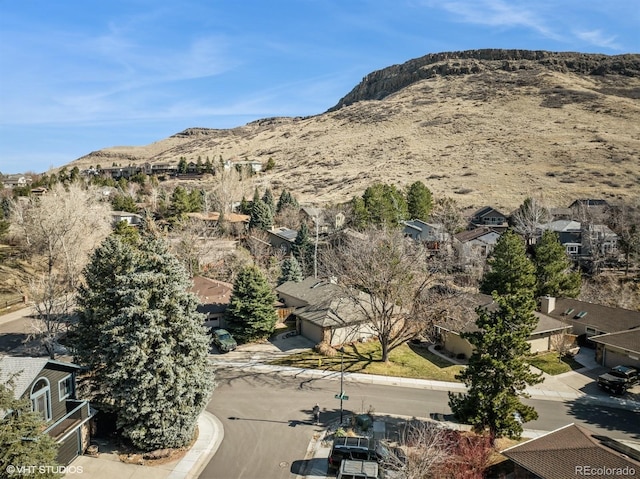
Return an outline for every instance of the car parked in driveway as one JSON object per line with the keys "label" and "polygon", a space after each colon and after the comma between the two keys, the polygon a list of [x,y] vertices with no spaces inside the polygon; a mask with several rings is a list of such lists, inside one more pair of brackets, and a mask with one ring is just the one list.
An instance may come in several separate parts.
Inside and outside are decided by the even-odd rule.
{"label": "car parked in driveway", "polygon": [[230,333],[224,329],[212,329],[212,342],[217,348],[219,352],[224,353],[232,351],[237,348],[237,343]]}

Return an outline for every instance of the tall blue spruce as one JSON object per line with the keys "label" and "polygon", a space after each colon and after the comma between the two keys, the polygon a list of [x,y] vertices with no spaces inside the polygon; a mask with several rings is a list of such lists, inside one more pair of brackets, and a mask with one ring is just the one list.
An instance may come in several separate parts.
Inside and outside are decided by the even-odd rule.
{"label": "tall blue spruce", "polygon": [[86,284],[79,290],[75,350],[76,360],[90,369],[89,379],[98,405],[117,413],[117,425],[123,436],[140,449],[176,448],[186,446],[193,438],[198,417],[206,405],[213,389],[213,374],[208,363],[209,339],[202,324],[203,318],[196,312],[197,298],[188,291],[190,280],[180,261],[168,252],[167,245],[157,239],[145,238],[138,244],[125,243],[116,236],[110,236],[95,252],[85,271]]}

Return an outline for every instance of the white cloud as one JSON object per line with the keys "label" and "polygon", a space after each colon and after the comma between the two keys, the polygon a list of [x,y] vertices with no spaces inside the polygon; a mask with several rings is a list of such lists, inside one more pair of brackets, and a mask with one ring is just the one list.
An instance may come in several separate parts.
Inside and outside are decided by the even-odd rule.
{"label": "white cloud", "polygon": [[460,22],[497,27],[511,28],[524,27],[532,30],[547,38],[558,40],[562,37],[553,31],[546,23],[542,14],[531,9],[530,3],[508,2],[501,0],[480,0],[476,1],[460,0],[461,1],[428,2],[429,6],[435,8],[439,7],[456,16],[456,20]]}
{"label": "white cloud", "polygon": [[622,50],[622,46],[615,41],[617,37],[615,35],[607,36],[605,33],[598,29],[594,30],[586,31],[575,31],[574,33],[578,38],[582,40],[598,47],[602,47],[615,50]]}

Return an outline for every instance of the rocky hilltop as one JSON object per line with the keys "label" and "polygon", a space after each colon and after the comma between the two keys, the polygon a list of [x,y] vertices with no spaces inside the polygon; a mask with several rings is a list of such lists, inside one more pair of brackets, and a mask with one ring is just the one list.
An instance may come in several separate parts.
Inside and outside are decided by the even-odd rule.
{"label": "rocky hilltop", "polygon": [[72,163],[82,168],[92,165],[175,162],[181,157],[190,158],[276,160],[275,169],[258,177],[263,185],[291,190],[305,202],[345,201],[375,181],[391,182],[401,186],[420,179],[439,196],[451,196],[464,206],[493,205],[508,209],[517,206],[526,196],[534,194],[546,197],[551,204],[563,205],[578,197],[597,197],[613,201],[640,198],[640,54],[610,56],[592,54],[513,50],[477,50],[432,54],[371,73],[328,112],[310,117],[261,119],[233,129],[191,128],[147,146],[107,148],[90,154]]}

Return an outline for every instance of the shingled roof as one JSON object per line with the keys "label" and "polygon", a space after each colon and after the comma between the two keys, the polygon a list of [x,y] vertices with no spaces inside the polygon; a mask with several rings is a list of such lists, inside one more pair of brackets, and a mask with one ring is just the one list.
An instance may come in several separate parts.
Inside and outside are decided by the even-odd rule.
{"label": "shingled roof", "polygon": [[612,346],[632,352],[640,354],[640,328],[630,330],[590,337],[591,341],[602,344]]}
{"label": "shingled roof", "polygon": [[53,360],[46,357],[24,357],[0,356],[0,383],[5,384],[9,379],[13,379],[13,389],[14,395],[17,399],[22,396],[30,385],[40,374],[47,364],[56,369],[60,369],[67,371],[79,370],[81,368],[74,364]]}
{"label": "shingled roof", "polygon": [[[588,429],[574,424],[570,424],[537,438],[504,450],[502,454],[519,466],[534,474],[541,479],[563,479],[585,475],[594,478],[610,478],[616,475],[614,471],[633,468],[636,473],[640,472],[640,462],[628,456],[639,453],[619,442],[609,438],[596,435]],[[587,474],[584,468],[589,468]]]}
{"label": "shingled roof", "polygon": [[[601,331],[609,333],[632,329],[640,326],[640,311],[636,311],[619,308],[615,308],[568,298],[557,298],[554,310],[548,313],[549,316],[564,321],[572,320]],[[586,313],[579,317],[580,313]]]}

